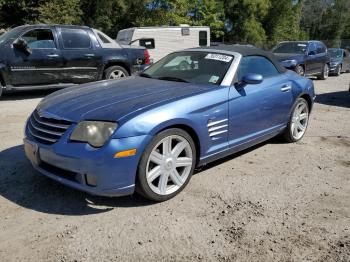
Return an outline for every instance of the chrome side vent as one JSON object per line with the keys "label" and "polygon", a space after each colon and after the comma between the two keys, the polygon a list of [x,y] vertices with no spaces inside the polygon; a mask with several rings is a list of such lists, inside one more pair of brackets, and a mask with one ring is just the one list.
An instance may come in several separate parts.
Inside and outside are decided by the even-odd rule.
{"label": "chrome side vent", "polygon": [[209,120],[207,125],[208,129],[209,137],[211,137],[213,139],[220,137],[220,135],[228,132],[228,119],[224,119],[216,121]]}
{"label": "chrome side vent", "polygon": [[37,140],[42,143],[49,144],[56,143],[70,126],[71,122],[63,120],[60,120],[49,118],[40,117],[37,111],[35,110],[29,119],[28,124],[28,130],[31,135]]}

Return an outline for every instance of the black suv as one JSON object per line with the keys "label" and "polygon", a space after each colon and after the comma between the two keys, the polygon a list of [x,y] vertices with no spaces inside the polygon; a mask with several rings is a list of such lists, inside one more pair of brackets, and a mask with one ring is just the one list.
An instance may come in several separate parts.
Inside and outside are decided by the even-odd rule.
{"label": "black suv", "polygon": [[0,78],[2,89],[0,86],[0,97],[2,91],[17,90],[24,90],[65,87],[83,83],[105,79],[113,79],[128,76],[136,72],[141,71],[150,63],[150,59],[147,49],[140,47],[122,46],[102,32],[91,28],[80,26],[52,25],[30,25],[17,27],[6,33],[0,36]]}
{"label": "black suv", "polygon": [[292,70],[303,76],[316,76],[320,79],[324,79],[328,78],[330,65],[330,56],[327,51],[327,47],[320,41],[293,41],[289,42],[280,42],[277,46],[273,48],[272,52],[274,53],[285,68]]}

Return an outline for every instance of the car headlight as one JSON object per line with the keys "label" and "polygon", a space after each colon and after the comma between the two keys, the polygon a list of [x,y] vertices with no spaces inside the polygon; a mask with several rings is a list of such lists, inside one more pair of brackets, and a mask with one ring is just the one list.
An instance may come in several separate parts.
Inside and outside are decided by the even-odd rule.
{"label": "car headlight", "polygon": [[296,66],[297,65],[297,61],[293,59],[289,60],[286,60],[282,61],[283,64],[291,66]]}
{"label": "car headlight", "polygon": [[78,124],[71,135],[69,140],[89,143],[92,147],[102,147],[107,141],[115,131],[117,127],[117,123],[110,122],[92,121],[83,121]]}

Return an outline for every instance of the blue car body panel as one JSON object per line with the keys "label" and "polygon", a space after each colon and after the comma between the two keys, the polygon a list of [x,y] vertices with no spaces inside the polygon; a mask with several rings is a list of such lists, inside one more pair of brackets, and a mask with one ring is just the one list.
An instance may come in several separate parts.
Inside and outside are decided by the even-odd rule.
{"label": "blue car body panel", "polygon": [[[311,106],[315,95],[312,80],[300,77],[291,70],[274,77],[267,78],[260,84],[243,86],[245,87],[202,85],[150,79],[137,76],[122,80],[97,82],[57,91],[46,98],[36,107],[39,114],[48,118],[58,118],[73,122],[58,142],[52,145],[46,145],[37,141],[26,127],[26,141],[38,145],[42,165],[34,165],[41,173],[69,186],[94,194],[109,196],[127,195],[134,192],[138,164],[143,152],[148,144],[157,133],[169,127],[181,127],[190,133],[198,146],[198,166],[266,140],[280,133],[287,125],[293,105],[298,97],[305,95]],[[118,128],[107,143],[103,147],[96,149],[85,143],[71,142],[69,138],[77,123],[84,120],[100,120],[118,122]],[[135,156],[124,158],[114,158],[115,153],[133,148],[138,149]],[[98,186],[90,187],[83,178],[87,175],[96,176]],[[69,170],[75,177],[74,181],[61,175],[60,171]],[[287,92],[281,91],[284,87],[290,87]]]}

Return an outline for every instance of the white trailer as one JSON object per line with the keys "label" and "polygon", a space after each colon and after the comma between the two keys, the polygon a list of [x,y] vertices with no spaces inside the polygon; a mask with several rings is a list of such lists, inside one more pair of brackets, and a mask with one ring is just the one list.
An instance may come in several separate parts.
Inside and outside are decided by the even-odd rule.
{"label": "white trailer", "polygon": [[116,39],[119,44],[126,45],[141,46],[146,47],[149,51],[152,61],[155,62],[172,52],[189,48],[210,46],[210,27],[206,26],[197,26],[181,25],[179,26],[144,27],[138,27],[130,28],[119,31]]}

